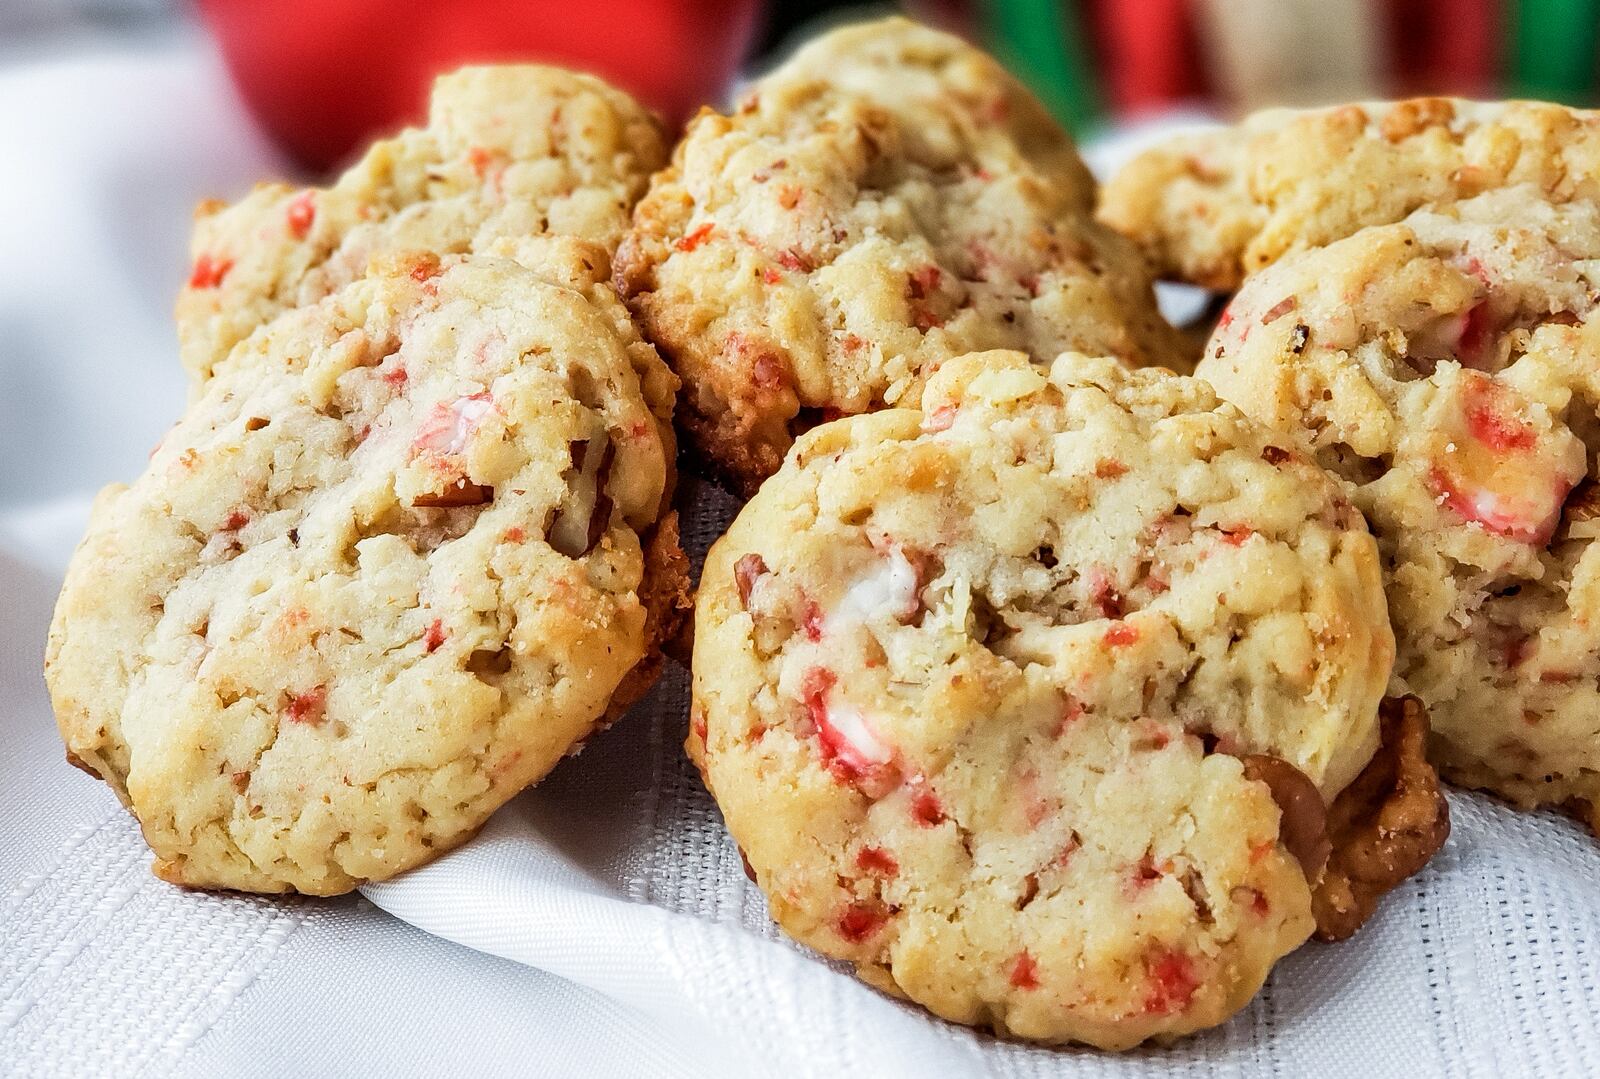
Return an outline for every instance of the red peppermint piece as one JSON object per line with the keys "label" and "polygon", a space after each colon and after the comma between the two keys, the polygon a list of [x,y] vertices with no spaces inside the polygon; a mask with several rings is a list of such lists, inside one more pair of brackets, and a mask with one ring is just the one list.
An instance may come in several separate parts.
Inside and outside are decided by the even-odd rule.
{"label": "red peppermint piece", "polygon": [[1462,404],[1468,430],[1472,437],[1488,448],[1497,452],[1523,451],[1533,448],[1538,438],[1534,429],[1514,414],[1514,404],[1508,391],[1492,378],[1474,377],[1463,381]]}
{"label": "red peppermint piece", "polygon": [[234,260],[226,258],[215,258],[208,254],[202,254],[194,262],[188,284],[191,289],[206,289],[218,287],[234,265]]}
{"label": "red peppermint piece", "polygon": [[923,432],[934,433],[949,429],[953,424],[959,410],[959,406],[951,404],[943,404],[936,407],[924,415],[921,425]]}
{"label": "red peppermint piece", "polygon": [[808,273],[815,268],[812,259],[799,250],[791,247],[777,252],[776,259],[782,267],[793,272]]}
{"label": "red peppermint piece", "polygon": [[911,801],[911,815],[921,826],[932,827],[944,822],[946,818],[940,801],[932,791],[919,792]]}
{"label": "red peppermint piece", "polygon": [[1025,949],[1017,955],[1012,962],[1009,973],[1009,984],[1014,988],[1025,990],[1033,990],[1039,987],[1037,963]]}
{"label": "red peppermint piece", "polygon": [[1459,517],[1479,524],[1488,531],[1524,543],[1541,546],[1548,542],[1558,525],[1561,505],[1573,483],[1559,477],[1547,495],[1541,497],[1537,488],[1519,493],[1503,494],[1489,487],[1475,487],[1447,469],[1440,467],[1429,472],[1429,485],[1442,503]]}
{"label": "red peppermint piece", "polygon": [[692,252],[712,235],[715,227],[712,222],[705,222],[682,237],[674,244],[677,250],[683,252]]}
{"label": "red peppermint piece", "polygon": [[873,846],[864,846],[859,851],[856,860],[856,866],[863,871],[892,877],[898,873],[898,864],[895,858],[881,847]]}
{"label": "red peppermint piece", "polygon": [[1191,958],[1186,954],[1158,946],[1145,959],[1145,969],[1149,984],[1145,1002],[1145,1011],[1150,1014],[1177,1014],[1187,1009],[1200,985],[1200,979]]}
{"label": "red peppermint piece", "polygon": [[1463,371],[1456,383],[1455,411],[1446,411],[1440,437],[1448,440],[1427,474],[1427,482],[1440,504],[1464,519],[1481,524],[1486,530],[1522,542],[1541,545],[1549,541],[1559,521],[1562,506],[1573,486],[1585,476],[1585,450],[1575,435],[1558,425],[1543,434],[1525,417],[1530,407],[1510,387],[1486,375]]}
{"label": "red peppermint piece", "polygon": [[806,638],[814,642],[822,640],[824,626],[824,618],[820,609],[813,599],[806,597],[801,603],[801,625]]}
{"label": "red peppermint piece", "polygon": [[1135,890],[1141,890],[1162,878],[1163,874],[1153,861],[1153,856],[1148,852],[1132,868],[1130,875],[1130,881]]}
{"label": "red peppermint piece", "polygon": [[1139,631],[1136,627],[1124,621],[1115,621],[1106,630],[1102,639],[1107,646],[1118,647],[1129,645],[1137,641],[1139,637]]}
{"label": "red peppermint piece", "polygon": [[911,297],[915,299],[924,299],[938,289],[942,279],[942,272],[938,267],[930,264],[919,268],[910,274],[908,280],[908,287]]}
{"label": "red peppermint piece", "polygon": [[323,722],[326,699],[326,686],[320,685],[304,692],[292,695],[283,710],[284,717],[291,722],[312,725],[319,725]]}
{"label": "red peppermint piece", "polygon": [[836,678],[832,671],[813,667],[805,676],[802,687],[805,705],[816,729],[822,759],[837,778],[859,784],[865,779],[875,788],[883,786],[880,781],[892,767],[893,751],[875,732],[866,718],[857,709],[834,693]]}
{"label": "red peppermint piece", "polygon": [[1099,610],[1102,617],[1109,619],[1120,619],[1124,613],[1123,598],[1115,586],[1111,576],[1101,567],[1096,566],[1091,569],[1088,575],[1090,598]]}
{"label": "red peppermint piece", "polygon": [[430,253],[418,256],[413,260],[409,276],[416,282],[425,283],[442,273],[441,263],[437,255]]}
{"label": "red peppermint piece", "polygon": [[491,395],[487,392],[480,392],[448,402],[440,402],[435,405],[419,429],[413,444],[415,451],[446,455],[456,455],[464,450],[474,430],[494,408]]}
{"label": "red peppermint piece", "polygon": [[287,227],[291,236],[297,239],[305,239],[314,221],[316,212],[312,191],[305,191],[289,202],[286,212]]}
{"label": "red peppermint piece", "polygon": [[888,911],[878,902],[859,901],[847,905],[838,916],[836,923],[836,930],[841,937],[852,943],[861,943],[873,936],[880,930],[887,920]]}

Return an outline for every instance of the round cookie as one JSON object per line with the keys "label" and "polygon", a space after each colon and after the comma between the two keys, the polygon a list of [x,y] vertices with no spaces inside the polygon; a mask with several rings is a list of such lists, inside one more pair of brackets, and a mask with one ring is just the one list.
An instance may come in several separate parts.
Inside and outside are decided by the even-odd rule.
{"label": "round cookie", "polygon": [[761,81],[771,86],[781,82],[810,83],[822,77],[836,89],[865,97],[903,117],[903,138],[930,143],[916,155],[936,160],[962,157],[964,141],[994,137],[1008,140],[1034,168],[1051,179],[1073,210],[1087,214],[1094,209],[1097,185],[1071,139],[1041,102],[994,58],[957,37],[897,16],[842,26],[810,39]]}
{"label": "round cookie", "polygon": [[162,878],[189,886],[334,894],[417,865],[468,837],[496,809],[623,710],[651,682],[687,582],[674,520],[660,518],[671,492],[670,399],[651,401],[645,387],[671,377],[583,296],[505,258],[414,256],[349,285],[314,305],[285,313],[251,338],[254,362],[223,367],[204,387],[133,485],[103,491],[71,565],[50,632],[46,674],[69,758],[105,779],[138,817]]}
{"label": "round cookie", "polygon": [[1397,643],[1396,688],[1420,696],[1432,716],[1435,758],[1449,779],[1497,792],[1523,806],[1566,804],[1600,829],[1600,637],[1600,555],[1594,450],[1600,446],[1600,314],[1600,210],[1587,201],[1552,207],[1527,187],[1506,189],[1414,214],[1399,224],[1369,228],[1331,246],[1287,257],[1249,280],[1228,309],[1199,370],[1221,395],[1272,427],[1305,439],[1320,462],[1345,478],[1382,547]]}
{"label": "round cookie", "polygon": [[813,949],[854,963],[863,979],[951,1019],[1026,1038],[1122,1048],[1219,1024],[1252,997],[1274,963],[1313,932],[1312,887],[1325,862],[1324,805],[1365,768],[1379,741],[1377,709],[1393,658],[1374,541],[1331,477],[1191,379],[1066,354],[1045,370],[1018,352],[954,358],[929,381],[922,411],[895,409],[826,424],[807,433],[709,554],[696,606],[693,704],[688,745],[782,927]]}
{"label": "round cookie", "polygon": [[825,418],[915,402],[928,373],[953,355],[1009,346],[1048,356],[1068,348],[1121,357],[1131,364],[1187,364],[1184,343],[1157,313],[1147,271],[1131,244],[1089,220],[1082,165],[1068,139],[1023,88],[991,60],[955,38],[896,19],[826,34],[751,89],[731,115],[703,112],[636,210],[633,229],[617,254],[617,287],[686,385],[680,418],[692,442],[719,476],[747,495],[778,467],[794,436]]}
{"label": "round cookie", "polygon": [[239,340],[286,308],[306,305],[364,274],[370,260],[416,249],[442,253],[480,251],[493,240],[551,233],[575,236],[614,250],[650,175],[667,161],[659,122],[627,95],[591,77],[551,67],[502,65],[464,68],[436,81],[427,125],[375,143],[358,162],[324,190],[265,183],[234,206],[202,205],[191,242],[192,270],[176,306],[182,363],[199,383]]}
{"label": "round cookie", "polygon": [[1326,245],[1369,225],[1394,223],[1425,205],[1457,200],[1507,186],[1534,184],[1544,200],[1559,203],[1600,197],[1600,113],[1538,102],[1478,103],[1446,98],[1422,98],[1302,111],[1278,109],[1255,114],[1235,127],[1174,138],[1138,156],[1102,189],[1101,219],[1137,241],[1162,275],[1227,291],[1289,251]]}

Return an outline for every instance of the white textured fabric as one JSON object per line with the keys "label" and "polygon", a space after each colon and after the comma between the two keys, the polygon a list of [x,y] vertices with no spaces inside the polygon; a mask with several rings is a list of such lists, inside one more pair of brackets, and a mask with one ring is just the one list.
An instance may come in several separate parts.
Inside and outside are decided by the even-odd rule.
{"label": "white textured fabric", "polygon": [[[1594,1074],[1600,1054],[1600,848],[1576,826],[1550,816],[1516,816],[1477,796],[1453,796],[1455,831],[1445,851],[1348,944],[1306,947],[1283,963],[1258,999],[1227,1027],[1176,1046],[1117,1057],[1012,1045],[933,1021],[792,946],[774,930],[682,748],[686,685],[677,671],[634,713],[497,816],[477,840],[426,868],[341,901],[277,900],[185,893],[152,879],[136,827],[103,787],[63,764],[38,668],[51,600],[95,486],[130,475],[179,407],[182,389],[166,310],[182,269],[187,204],[203,194],[234,194],[276,164],[243,122],[210,57],[192,45],[138,59],[100,57],[0,73],[0,552],[0,1042],[0,1075],[582,1074],[857,1076],[1194,1074],[1382,1077]],[[702,550],[730,508],[708,491],[688,536]]]}

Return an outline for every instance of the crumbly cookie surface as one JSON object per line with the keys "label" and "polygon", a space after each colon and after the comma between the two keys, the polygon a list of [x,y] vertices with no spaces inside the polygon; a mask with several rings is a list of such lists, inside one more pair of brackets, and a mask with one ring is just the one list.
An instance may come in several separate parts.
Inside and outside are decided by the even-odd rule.
{"label": "crumbly cookie surface", "polygon": [[1436,759],[1450,779],[1492,790],[1522,805],[1567,805],[1598,826],[1593,807],[1600,804],[1600,638],[1600,548],[1593,544],[1600,504],[1594,493],[1600,395],[1600,211],[1584,201],[1551,207],[1532,186],[1497,191],[1362,232],[1325,248],[1288,257],[1249,280],[1231,304],[1199,370],[1222,395],[1267,424],[1306,439],[1321,462],[1348,480],[1382,547],[1398,650],[1396,689],[1419,695],[1431,714]]}
{"label": "crumbly cookie surface", "polygon": [[[69,755],[105,778],[137,815],[163,878],[191,886],[334,894],[413,866],[465,839],[502,803],[539,777],[647,686],[684,583],[672,520],[657,528],[671,480],[670,403],[648,401],[643,356],[585,296],[506,258],[413,256],[275,320],[252,338],[253,362],[223,367],[205,386],[134,484],[104,491],[68,575],[51,631],[46,674]],[[602,251],[590,267],[596,279],[607,271]]]}
{"label": "crumbly cookie surface", "polygon": [[371,260],[414,250],[440,254],[482,250],[495,240],[553,233],[578,237],[613,251],[652,172],[666,163],[666,147],[657,121],[631,98],[592,77],[536,65],[467,67],[436,82],[427,125],[375,143],[359,161],[325,190],[266,183],[233,207],[203,207],[191,241],[192,270],[176,306],[182,362],[198,383],[239,340],[283,310],[313,302],[363,274]]}
{"label": "crumbly cookie surface", "polygon": [[948,1018],[1027,1038],[1121,1048],[1218,1024],[1250,999],[1275,961],[1313,932],[1311,888],[1327,856],[1323,808],[1368,762],[1378,741],[1377,707],[1393,660],[1374,541],[1326,473],[1191,380],[1067,354],[1046,371],[1018,352],[952,359],[930,380],[922,411],[896,409],[827,424],[808,432],[710,553],[697,600],[693,707],[688,745],[781,925],[808,946],[855,963],[862,977]]}
{"label": "crumbly cookie surface", "polygon": [[992,137],[1007,139],[1036,168],[1062,190],[1067,203],[1082,213],[1094,209],[1095,181],[1070,138],[1037,98],[991,56],[955,37],[900,17],[844,26],[810,40],[762,81],[771,84],[787,81],[805,84],[824,77],[835,88],[871,99],[905,118],[903,138],[929,143],[917,156],[934,161],[959,161],[966,152],[962,143]]}
{"label": "crumbly cookie surface", "polygon": [[1508,186],[1534,184],[1545,201],[1596,200],[1600,188],[1600,113],[1538,102],[1479,103],[1445,98],[1421,98],[1314,110],[1267,110],[1231,128],[1175,138],[1137,157],[1102,190],[1100,218],[1136,240],[1164,276],[1230,291],[1289,251],[1331,244],[1366,226],[1393,223],[1425,205],[1459,200]]}
{"label": "crumbly cookie surface", "polygon": [[1020,348],[1048,357],[1068,348],[1121,357],[1132,364],[1183,364],[1184,347],[1156,311],[1147,272],[1132,245],[1088,219],[1085,175],[1071,143],[1021,87],[990,59],[953,38],[898,19],[827,34],[752,88],[731,116],[705,112],[692,123],[669,168],[655,179],[617,256],[617,286],[686,384],[681,419],[703,457],[746,494],[776,469],[796,434],[826,418],[915,402],[927,375],[949,357],[984,348]]}

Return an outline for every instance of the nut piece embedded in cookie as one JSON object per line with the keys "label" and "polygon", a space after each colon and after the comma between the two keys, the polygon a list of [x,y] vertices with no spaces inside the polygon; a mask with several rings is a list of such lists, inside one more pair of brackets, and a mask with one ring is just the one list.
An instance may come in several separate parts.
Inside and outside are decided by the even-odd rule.
{"label": "nut piece embedded in cookie", "polygon": [[[479,255],[386,265],[313,305],[282,314],[249,340],[253,362],[219,369],[131,486],[102,493],[57,603],[45,673],[69,756],[104,778],[137,816],[163,879],[190,886],[332,895],[419,864],[469,837],[489,815],[642,693],[659,669],[659,646],[682,616],[687,567],[665,508],[671,495],[670,373],[616,314],[586,294],[580,266],[546,265],[560,286],[519,262]],[[603,289],[603,251],[586,285]],[[555,529],[570,520],[575,543]]]}
{"label": "nut piece embedded in cookie", "polygon": [[1436,772],[1426,758],[1428,724],[1425,710],[1415,697],[1386,699],[1381,708],[1382,740],[1379,750],[1362,774],[1335,799],[1327,814],[1333,849],[1328,865],[1312,894],[1318,939],[1337,942],[1351,936],[1372,914],[1382,896],[1422,869],[1449,837],[1449,809]]}
{"label": "nut piece embedded in cookie", "polygon": [[1047,358],[1067,349],[1117,356],[1132,365],[1188,365],[1188,348],[1156,311],[1147,270],[1130,243],[1090,219],[1088,178],[1071,142],[1025,89],[990,58],[953,37],[896,18],[830,32],[752,86],[728,116],[706,111],[691,123],[670,167],[655,178],[615,259],[618,289],[686,384],[681,417],[691,441],[711,468],[745,495],[777,469],[795,436],[820,421],[890,406],[915,404],[927,376],[949,357],[983,348],[1022,348]]}
{"label": "nut piece embedded in cookie", "polygon": [[1295,857],[1309,880],[1318,880],[1327,864],[1331,849],[1328,833],[1327,806],[1316,785],[1301,771],[1282,759],[1266,754],[1249,754],[1242,757],[1245,778],[1266,784],[1280,810],[1280,836],[1284,845]]}
{"label": "nut piece embedded in cookie", "polygon": [[893,409],[824,424],[806,433],[709,554],[697,602],[689,750],[781,926],[813,949],[854,963],[861,978],[951,1019],[1025,1038],[1123,1048],[1216,1025],[1246,1004],[1277,961],[1314,931],[1312,885],[1327,858],[1326,805],[1366,767],[1378,743],[1377,710],[1394,656],[1372,536],[1331,477],[1289,444],[1225,405],[1200,381],[1068,353],[1047,367],[1018,352],[952,358],[929,381],[922,410]]}
{"label": "nut piece embedded in cookie", "polygon": [[629,96],[589,76],[534,64],[466,67],[436,81],[427,124],[378,142],[327,189],[264,184],[232,207],[202,206],[191,242],[193,271],[176,304],[181,362],[199,384],[235,344],[285,309],[312,303],[365,273],[370,262],[410,251],[483,253],[495,240],[550,234],[576,237],[613,251],[650,176],[666,162],[666,146],[657,120]]}
{"label": "nut piece embedded in cookie", "polygon": [[1600,256],[1600,206],[1582,201],[1554,206],[1529,186],[1496,190],[1362,231],[1326,247],[1287,256],[1248,280],[1230,304],[1197,371],[1225,398],[1305,446],[1305,451],[1347,481],[1381,546],[1397,646],[1397,685],[1420,698],[1432,726],[1432,758],[1448,780],[1493,791],[1526,807],[1600,800],[1600,688],[1600,579],[1596,579],[1594,505],[1600,325],[1592,267]]}
{"label": "nut piece embedded in cookie", "polygon": [[1600,113],[1532,101],[1481,103],[1445,98],[1422,98],[1305,110],[1271,109],[1231,127],[1173,138],[1136,157],[1107,184],[1101,195],[1099,218],[1135,240],[1164,276],[1228,291],[1290,252],[1325,246],[1368,226],[1391,224],[1424,206],[1445,204],[1503,188],[1527,184],[1541,200],[1556,204],[1600,199]]}

